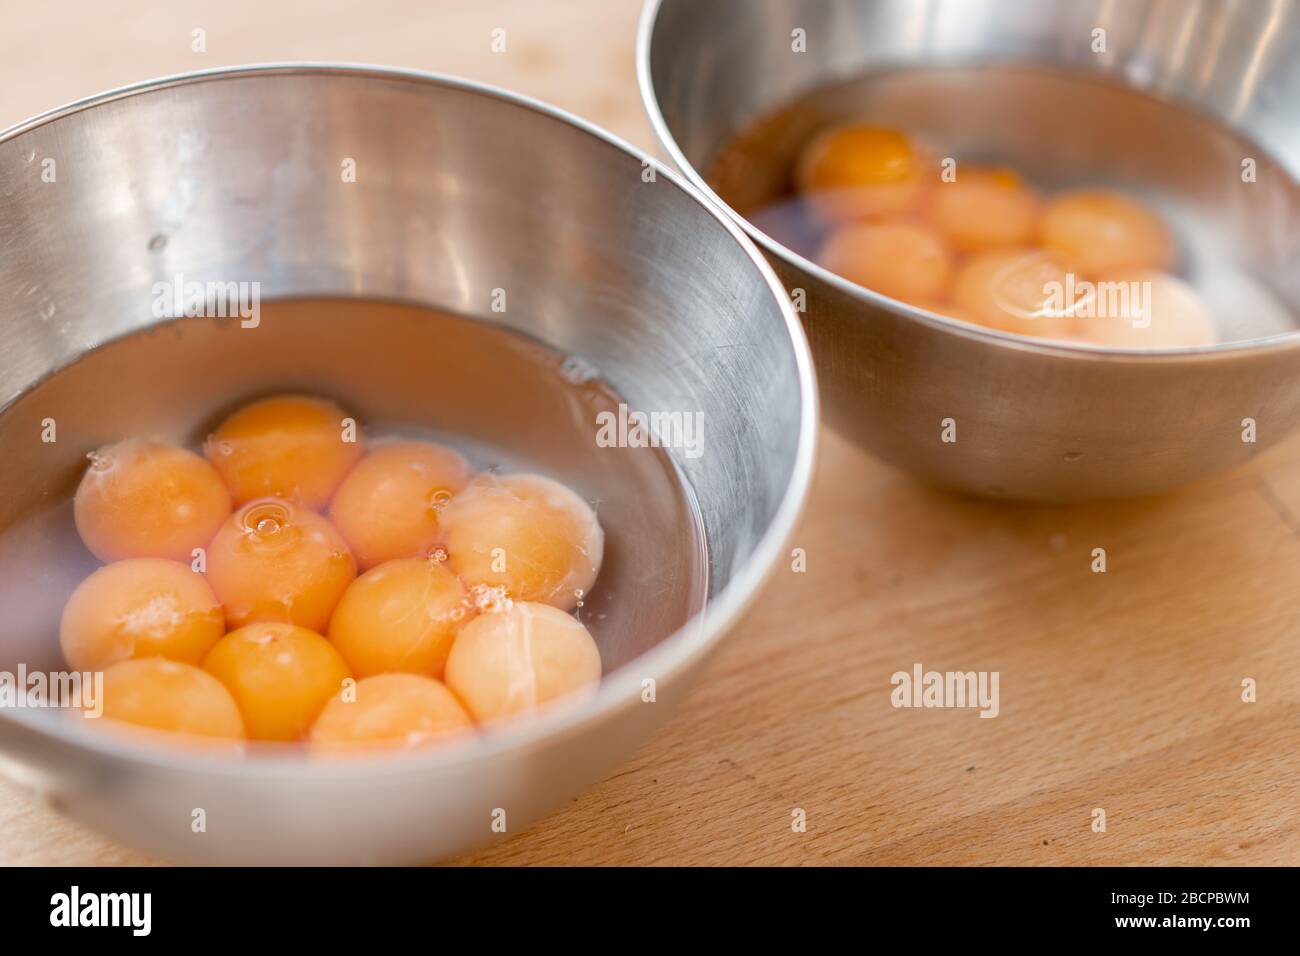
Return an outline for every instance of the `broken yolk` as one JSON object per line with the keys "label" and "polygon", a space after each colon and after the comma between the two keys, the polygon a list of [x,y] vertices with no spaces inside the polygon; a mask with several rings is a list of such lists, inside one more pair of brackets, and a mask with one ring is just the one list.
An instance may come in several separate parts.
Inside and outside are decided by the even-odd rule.
{"label": "broken yolk", "polygon": [[1098,306],[1080,323],[1079,338],[1092,344],[1125,349],[1159,349],[1208,345],[1216,341],[1216,332],[1209,310],[1192,287],[1174,276],[1154,270],[1120,270],[1105,274],[1098,279],[1096,295]]}
{"label": "broken yolk", "polygon": [[449,655],[445,677],[447,684],[476,720],[483,721],[519,714],[595,684],[601,678],[601,659],[595,642],[585,626],[565,612],[548,605],[529,602],[515,602],[507,609],[484,613],[461,628]]}
{"label": "broken yolk", "polygon": [[342,691],[327,702],[311,729],[309,738],[314,749],[329,751],[383,747],[416,746],[457,734],[472,733],[473,726],[468,714],[453,694],[438,680],[419,675],[391,673],[368,677],[358,681],[350,695]]}
{"label": "broken yolk", "polygon": [[567,487],[542,476],[527,474],[502,477],[484,473],[473,481],[445,507],[440,517],[450,568],[469,586],[503,587],[509,597],[517,601],[537,601],[569,610],[595,583],[603,556],[604,534],[591,507]]}
{"label": "broken yolk", "polygon": [[323,516],[283,500],[267,498],[245,504],[226,521],[213,539],[207,551],[207,579],[224,608],[228,625],[234,629],[260,620],[289,623],[322,633],[340,597],[356,576],[356,564],[343,538]]}
{"label": "broken yolk", "polygon": [[472,473],[464,457],[449,448],[418,441],[399,441],[377,447],[348,473],[331,501],[330,519],[348,542],[362,571],[393,559],[428,555],[439,541],[438,513],[470,480]]}
{"label": "broken yolk", "polygon": [[951,182],[939,182],[928,194],[926,211],[931,222],[948,240],[959,253],[970,253],[1001,246],[1023,246],[1037,240],[1042,214],[1042,204],[1036,193],[1026,185],[1013,170],[1001,168],[958,170],[957,178]]}
{"label": "broken yolk", "polygon": [[873,291],[908,303],[941,298],[946,293],[952,275],[953,261],[946,242],[934,231],[918,224],[906,222],[856,224],[842,227],[830,236],[819,254],[819,262],[832,271]]}
{"label": "broken yolk", "polygon": [[149,441],[124,441],[90,454],[91,462],[83,476],[74,499],[75,525],[85,545],[99,560],[107,562],[126,558],[151,557],[190,561],[193,549],[205,546],[231,511],[231,499],[217,472],[198,455],[173,445]]}
{"label": "broken yolk", "polygon": [[324,399],[299,395],[280,395],[246,405],[225,419],[205,443],[205,453],[228,487],[237,505],[262,497],[278,497],[314,509],[322,509],[344,477],[362,455],[355,424],[339,406]]}
{"label": "broken yolk", "polygon": [[64,656],[73,670],[97,670],[131,658],[160,657],[197,665],[225,632],[224,612],[203,575],[184,564],[163,559],[137,557],[102,566],[79,584],[64,607],[60,625],[60,640]]}
{"label": "broken yolk", "polygon": [[1090,189],[1064,193],[1051,202],[1045,211],[1042,228],[1042,243],[1064,261],[1074,263],[1088,279],[1104,272],[1129,268],[1172,269],[1177,254],[1174,240],[1160,217],[1142,203],[1121,193],[1108,190]]}
{"label": "broken yolk", "polygon": [[285,741],[301,739],[326,703],[352,675],[339,652],[319,634],[291,624],[261,622],[235,630],[219,640],[207,656],[202,668],[222,683],[237,703],[250,739]]}
{"label": "broken yolk", "polygon": [[993,328],[1029,336],[1062,339],[1073,335],[1085,287],[1076,283],[1069,270],[1047,252],[1021,248],[992,250],[972,257],[958,272],[953,289],[953,301],[962,314],[979,323]]}
{"label": "broken yolk", "polygon": [[357,578],[344,593],[329,624],[328,637],[359,678],[385,672],[409,672],[441,678],[457,625],[472,613],[463,583],[438,558],[405,558],[383,563]]}
{"label": "broken yolk", "polygon": [[895,215],[909,210],[917,204],[927,184],[925,175],[926,159],[908,138],[898,130],[862,125],[849,125],[830,129],[817,136],[805,148],[798,161],[795,174],[799,190],[820,216],[827,222],[843,222]]}
{"label": "broken yolk", "polygon": [[154,729],[198,736],[241,739],[245,737],[243,720],[233,697],[219,681],[194,665],[154,657],[129,660],[112,665],[103,671],[102,718]]}

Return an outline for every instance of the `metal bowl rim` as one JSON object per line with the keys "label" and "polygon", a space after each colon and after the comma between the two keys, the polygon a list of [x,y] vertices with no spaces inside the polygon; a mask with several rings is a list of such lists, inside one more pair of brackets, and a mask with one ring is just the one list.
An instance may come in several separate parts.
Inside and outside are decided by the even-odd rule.
{"label": "metal bowl rim", "polygon": [[818,414],[817,386],[810,350],[799,319],[777,275],[748,235],[713,202],[665,164],[621,138],[572,113],[535,98],[449,74],[372,64],[317,61],[286,61],[222,67],[165,76],[104,91],[55,108],[0,131],[0,144],[55,120],[121,99],[178,86],[221,80],[274,75],[310,75],[347,76],[432,85],[501,101],[564,123],[643,163],[697,202],[738,244],[769,288],[784,319],[799,380],[799,435],[791,476],[772,519],[749,556],[718,595],[686,625],[628,663],[603,676],[595,693],[579,702],[553,705],[530,718],[510,721],[470,739],[434,748],[323,760],[296,746],[294,753],[252,753],[230,760],[124,739],[125,734],[95,736],[73,729],[69,720],[35,720],[22,709],[0,712],[0,718],[78,749],[104,753],[132,763],[222,777],[324,781],[356,779],[357,775],[392,777],[425,775],[431,770],[460,770],[532,749],[540,742],[581,735],[623,708],[647,705],[641,701],[643,675],[653,675],[657,683],[670,681],[716,646],[755,600],[761,586],[776,565],[806,502],[815,460]]}
{"label": "metal bowl rim", "polygon": [[992,346],[1082,361],[1130,364],[1148,364],[1155,362],[1228,360],[1239,353],[1300,348],[1300,329],[1254,338],[1201,346],[1134,350],[1046,339],[1038,340],[961,321],[896,300],[849,281],[779,243],[731,207],[712,188],[679,147],[659,107],[650,65],[651,44],[660,8],[666,0],[646,0],[639,21],[636,42],[636,61],[638,82],[645,111],[659,141],[691,184],[741,225],[745,232],[760,246],[783,261],[861,303],[945,333],[988,343]]}

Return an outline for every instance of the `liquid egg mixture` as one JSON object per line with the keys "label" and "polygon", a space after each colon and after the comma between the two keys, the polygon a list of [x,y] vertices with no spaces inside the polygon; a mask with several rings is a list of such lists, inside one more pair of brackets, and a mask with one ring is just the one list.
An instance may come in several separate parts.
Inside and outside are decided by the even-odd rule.
{"label": "liquid egg mixture", "polygon": [[[421,428],[452,434],[475,423],[442,419],[433,388],[426,407],[412,408],[404,427],[369,421],[321,380],[318,389],[266,393],[228,407],[195,447],[166,434],[124,432],[85,451],[74,492],[26,528],[0,535],[0,574],[15,570],[25,545],[38,540],[47,554],[76,541],[84,551],[64,562],[70,587],[55,620],[40,621],[71,671],[102,673],[102,719],[85,723],[158,740],[299,742],[322,752],[427,744],[593,691],[604,670],[684,624],[704,603],[707,561],[689,490],[660,448],[596,448],[596,413],[620,400],[589,373],[576,381],[562,355],[501,329],[404,305],[288,302],[267,305],[262,323],[293,339],[313,315],[350,313],[376,323],[417,321],[451,330],[427,374],[456,361],[480,366],[499,354],[517,366],[513,387],[545,408],[542,393],[570,413],[544,423],[589,458],[558,476],[477,442],[427,438]],[[666,519],[662,547],[676,558],[637,568],[639,522]],[[625,634],[640,590],[660,593],[660,606],[633,640]],[[58,443],[77,441],[84,429],[65,417]],[[182,341],[211,318],[173,322]],[[600,479],[621,482],[611,501],[602,498]],[[24,582],[8,577],[7,598],[17,601]],[[641,518],[619,513],[633,502],[645,503]],[[91,354],[130,348],[132,336]],[[227,328],[220,335],[255,337],[260,333]],[[364,396],[364,382],[352,381],[343,390]],[[631,608],[611,615],[627,589]],[[39,406],[43,385],[21,401]],[[532,430],[542,422],[517,422],[508,427]],[[76,378],[79,362],[55,377]]]}
{"label": "liquid egg mixture", "polygon": [[[985,149],[969,159],[928,125],[924,133],[871,118],[845,118],[845,109],[823,109],[819,98],[847,99],[844,88],[813,94],[764,118],[723,149],[710,180],[723,199],[775,239],[844,279],[909,305],[976,325],[1031,337],[1125,349],[1194,347],[1225,340],[1220,313],[1240,308],[1241,298],[1207,296],[1190,276],[1175,225],[1134,191],[1085,181],[1061,188],[1039,189],[1025,172]],[[1271,300],[1265,309],[1276,332],[1292,327],[1286,308]],[[795,137],[791,130],[812,125],[812,135]],[[1255,299],[1271,299],[1267,291],[1257,287]],[[807,116],[828,116],[827,122],[809,123]]]}

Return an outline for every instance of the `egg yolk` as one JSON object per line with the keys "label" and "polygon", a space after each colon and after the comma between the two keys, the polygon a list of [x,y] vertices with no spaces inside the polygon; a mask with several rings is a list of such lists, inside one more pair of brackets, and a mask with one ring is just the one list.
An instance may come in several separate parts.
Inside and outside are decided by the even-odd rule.
{"label": "egg yolk", "polygon": [[64,607],[60,625],[60,643],[69,666],[75,670],[97,670],[130,658],[161,657],[197,665],[226,630],[222,609],[204,577],[185,564],[157,558],[135,558],[102,566],[79,584]]}
{"label": "egg yolk", "polygon": [[323,632],[340,597],[356,576],[356,565],[344,539],[323,516],[280,499],[268,498],[246,503],[224,523],[208,547],[206,572],[209,584],[224,607],[228,625],[235,629],[257,621],[292,623],[316,632]]}
{"label": "egg yolk", "polygon": [[594,585],[603,558],[604,534],[591,507],[567,487],[542,476],[526,474],[501,477],[486,473],[477,478],[449,503],[440,516],[450,568],[467,584],[502,588],[515,601],[537,601],[568,610]]}
{"label": "egg yolk", "polygon": [[1035,337],[1070,338],[1077,324],[1076,314],[1082,306],[1087,287],[1048,252],[1021,248],[994,250],[972,256],[957,273],[953,290],[953,299],[957,309],[981,324],[997,329]]}
{"label": "egg yolk", "polygon": [[313,509],[321,509],[363,452],[350,418],[337,404],[323,399],[299,395],[280,395],[246,405],[226,418],[205,443],[206,456],[222,477],[237,505],[261,497],[279,497]]}
{"label": "egg yolk", "polygon": [[945,294],[952,276],[953,260],[946,243],[936,232],[919,224],[904,222],[854,224],[842,227],[832,234],[822,247],[818,258],[822,265],[845,278],[884,295],[906,302],[937,299]]}
{"label": "egg yolk", "polygon": [[467,485],[472,475],[468,462],[458,453],[445,447],[418,441],[399,441],[377,447],[350,471],[332,498],[329,517],[351,547],[360,568],[364,570],[393,559],[429,555],[439,540],[438,514],[454,496]]}
{"label": "egg yolk", "polygon": [[160,658],[140,658],[117,663],[104,670],[102,697],[104,719],[165,731],[197,736],[241,739],[245,736],[243,720],[233,697],[219,681],[196,666]]}
{"label": "egg yolk", "polygon": [[1013,169],[959,169],[956,179],[950,182],[939,182],[928,194],[926,210],[930,221],[948,240],[959,253],[972,253],[999,246],[1019,246],[1032,243],[1037,239],[1042,213],[1041,201],[1034,191],[1026,186]]}
{"label": "egg yolk", "polygon": [[447,662],[445,678],[448,686],[476,720],[485,721],[522,713],[597,683],[601,675],[601,660],[595,641],[585,627],[570,615],[549,605],[516,601],[507,609],[480,615],[460,629]]}
{"label": "egg yolk", "polygon": [[227,634],[213,647],[202,668],[221,682],[235,699],[251,739],[287,741],[302,738],[328,700],[341,690],[344,681],[352,676],[341,654],[321,635],[295,625],[263,622],[252,624]]}
{"label": "egg yolk", "polygon": [[394,673],[368,677],[358,681],[351,695],[340,693],[327,702],[311,729],[309,739],[314,749],[329,751],[383,747],[415,746],[473,731],[472,721],[456,697],[439,680],[412,674]]}
{"label": "egg yolk", "polygon": [[74,520],[82,541],[97,558],[106,562],[135,557],[156,557],[189,562],[193,549],[206,545],[231,510],[231,499],[217,472],[198,455],[173,445],[150,441],[126,441],[103,448],[89,456],[91,460],[74,497]]}
{"label": "egg yolk", "polygon": [[863,125],[849,125],[830,129],[818,135],[805,148],[796,164],[795,177],[799,191],[823,219],[829,222],[842,222],[896,215],[916,206],[928,184],[925,169],[928,161],[904,134],[896,130]]}
{"label": "egg yolk", "polygon": [[453,640],[455,627],[470,616],[472,609],[462,582],[437,558],[403,558],[381,564],[356,579],[344,593],[329,624],[328,637],[359,678],[385,672],[409,672],[441,678]]}
{"label": "egg yolk", "polygon": [[1079,338],[1093,344],[1126,349],[1156,349],[1211,345],[1216,339],[1215,328],[1208,309],[1199,296],[1187,283],[1171,275],[1153,270],[1125,270],[1104,274],[1097,282],[1096,293],[1097,307],[1089,311],[1080,323]]}
{"label": "egg yolk", "polygon": [[1088,279],[1112,270],[1132,268],[1171,270],[1177,256],[1174,240],[1160,217],[1137,200],[1118,192],[1094,189],[1070,191],[1059,196],[1048,205],[1043,218],[1042,243],[1064,261],[1073,263]]}

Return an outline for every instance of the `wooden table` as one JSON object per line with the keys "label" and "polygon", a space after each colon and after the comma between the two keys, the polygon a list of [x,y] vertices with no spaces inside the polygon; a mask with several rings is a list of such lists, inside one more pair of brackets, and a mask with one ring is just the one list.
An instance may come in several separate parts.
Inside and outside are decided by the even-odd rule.
{"label": "wooden table", "polygon": [[[1159,499],[1053,508],[998,505],[934,493],[824,432],[815,491],[794,543],[808,553],[805,574],[780,569],[679,716],[613,776],[537,826],[462,862],[528,864],[853,863],[857,864],[1218,863],[1297,864],[1300,845],[1300,440],[1289,441],[1239,471]],[[633,43],[639,0],[517,0],[513,2],[313,3],[308,17],[288,17],[269,4],[88,1],[59,5],[56,24],[39,5],[14,6],[0,35],[0,126],[98,89],[165,73],[242,62],[297,59],[367,61],[457,73],[531,93],[585,116],[646,148],[655,149],[635,88]],[[6,783],[0,786],[0,864],[115,864],[152,862],[65,820]],[[983,720],[972,710],[895,709],[890,676],[917,663],[929,670],[999,671],[1000,715]],[[507,53],[488,51],[493,27],[507,30]],[[206,29],[207,53],[190,52],[194,28]],[[1096,547],[1107,549],[1107,573],[1090,569]],[[1244,678],[1257,682],[1257,702],[1242,701]],[[1105,833],[1092,828],[1096,808],[1106,811]],[[791,827],[796,809],[806,814],[806,832]]]}

